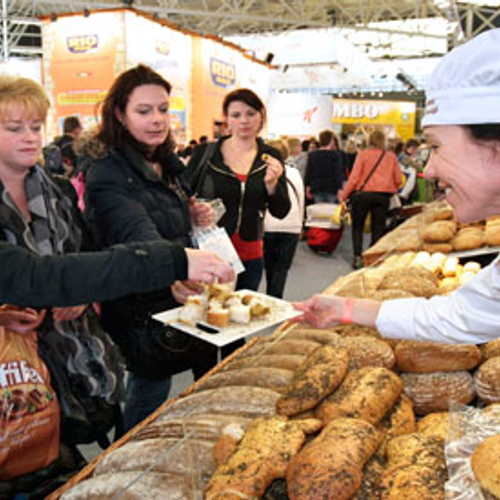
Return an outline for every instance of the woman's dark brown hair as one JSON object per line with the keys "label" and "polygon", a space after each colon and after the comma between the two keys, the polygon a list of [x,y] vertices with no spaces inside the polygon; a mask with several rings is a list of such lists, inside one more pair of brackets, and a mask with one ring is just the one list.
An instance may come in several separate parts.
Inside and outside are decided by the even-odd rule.
{"label": "woman's dark brown hair", "polygon": [[260,98],[252,90],[245,88],[241,88],[233,91],[226,95],[223,102],[223,113],[226,118],[228,114],[228,109],[231,103],[236,102],[242,102],[254,109],[260,113],[264,122],[266,118],[266,109],[264,104]]}
{"label": "woman's dark brown hair", "polygon": [[[97,139],[109,146],[120,150],[127,143],[131,144],[145,156],[149,158],[148,148],[134,138],[118,119],[116,115],[116,110],[125,113],[130,96],[135,89],[143,85],[156,85],[164,88],[169,96],[171,91],[171,84],[160,75],[147,66],[141,64],[120,74],[114,82],[107,95],[101,107],[101,121],[97,135]],[[174,143],[169,132],[167,139],[163,144],[157,147],[152,159],[161,162],[161,160],[172,153],[174,149]]]}

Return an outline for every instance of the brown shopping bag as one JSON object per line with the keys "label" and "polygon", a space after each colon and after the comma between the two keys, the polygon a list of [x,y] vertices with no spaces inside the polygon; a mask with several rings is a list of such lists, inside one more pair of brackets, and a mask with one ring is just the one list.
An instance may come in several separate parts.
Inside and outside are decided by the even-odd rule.
{"label": "brown shopping bag", "polygon": [[60,413],[57,398],[50,384],[50,377],[48,369],[38,355],[37,333],[19,334],[0,327],[0,481],[4,481],[44,468],[58,458],[59,452]]}

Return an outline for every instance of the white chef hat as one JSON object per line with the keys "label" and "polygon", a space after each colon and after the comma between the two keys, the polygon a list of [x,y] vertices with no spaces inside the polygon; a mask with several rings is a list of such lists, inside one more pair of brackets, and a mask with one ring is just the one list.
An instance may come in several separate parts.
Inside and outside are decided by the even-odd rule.
{"label": "white chef hat", "polygon": [[435,125],[466,125],[492,123],[500,123],[500,29],[492,29],[476,37],[472,40],[454,49],[441,60],[431,75],[427,91],[427,98],[425,114],[422,122],[422,126]]}

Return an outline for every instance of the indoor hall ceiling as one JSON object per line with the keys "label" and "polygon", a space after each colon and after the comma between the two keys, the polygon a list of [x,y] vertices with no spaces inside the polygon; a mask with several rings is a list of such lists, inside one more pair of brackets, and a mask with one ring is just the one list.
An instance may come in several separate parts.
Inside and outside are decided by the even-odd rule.
{"label": "indoor hall ceiling", "polygon": [[[44,15],[77,12],[123,7],[131,7],[174,23],[181,28],[205,34],[213,34],[223,37],[238,34],[288,31],[297,29],[331,27],[347,28],[409,38],[416,36],[434,38],[448,38],[453,45],[459,20],[469,31],[466,36],[495,25],[499,20],[499,2],[484,0],[491,7],[478,7],[475,0],[462,0],[468,3],[458,3],[454,0],[2,0],[2,44],[6,25],[8,34],[8,44],[14,51],[23,44],[36,45],[37,30],[24,23],[10,22],[15,18],[31,19]],[[427,30],[419,20],[432,18],[441,19],[448,23],[448,28],[437,33]],[[391,58],[391,47],[389,42],[381,57]],[[380,48],[386,38],[374,43]],[[366,42],[368,52],[374,42]]]}

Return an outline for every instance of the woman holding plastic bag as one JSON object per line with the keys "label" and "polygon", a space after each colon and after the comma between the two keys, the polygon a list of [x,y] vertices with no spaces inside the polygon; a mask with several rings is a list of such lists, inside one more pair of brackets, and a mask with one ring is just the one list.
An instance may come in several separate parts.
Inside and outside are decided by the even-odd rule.
{"label": "woman holding plastic bag", "polygon": [[[495,29],[482,34],[471,41],[453,50],[442,59],[431,76],[427,93],[427,105],[423,123],[427,143],[432,150],[424,175],[428,180],[437,180],[454,212],[459,222],[469,222],[500,214],[500,62],[500,29]],[[498,338],[500,315],[500,256],[462,287],[446,296],[435,296],[430,299],[414,298],[391,300],[383,302],[367,299],[357,299],[318,295],[295,306],[304,313],[301,319],[321,328],[341,323],[355,323],[366,326],[376,327],[383,336],[398,339],[407,339],[448,343],[482,343]]]}

